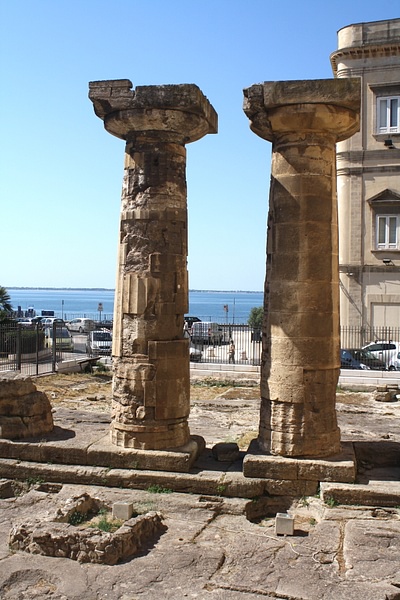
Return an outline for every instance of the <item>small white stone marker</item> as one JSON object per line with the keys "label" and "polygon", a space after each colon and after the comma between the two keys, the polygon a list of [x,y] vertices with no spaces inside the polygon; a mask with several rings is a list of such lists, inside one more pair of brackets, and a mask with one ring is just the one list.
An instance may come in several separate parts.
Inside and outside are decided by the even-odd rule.
{"label": "small white stone marker", "polygon": [[133,503],[129,502],[115,502],[112,507],[112,512],[113,518],[124,520],[128,520],[132,517],[133,511]]}
{"label": "small white stone marker", "polygon": [[293,535],[294,531],[294,518],[286,513],[277,513],[275,523],[275,535]]}

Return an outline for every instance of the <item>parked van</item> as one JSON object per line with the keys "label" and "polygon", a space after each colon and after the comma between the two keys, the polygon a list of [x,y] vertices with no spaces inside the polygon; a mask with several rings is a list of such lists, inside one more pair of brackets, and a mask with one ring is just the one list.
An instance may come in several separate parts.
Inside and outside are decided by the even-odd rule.
{"label": "parked van", "polygon": [[111,355],[112,345],[112,337],[110,331],[106,330],[97,330],[90,332],[87,343],[86,347],[86,351],[90,356],[107,355]]}
{"label": "parked van", "polygon": [[192,324],[191,337],[193,343],[202,343],[215,345],[217,344],[221,344],[223,340],[223,329],[218,323],[201,321],[202,322],[195,322]]}

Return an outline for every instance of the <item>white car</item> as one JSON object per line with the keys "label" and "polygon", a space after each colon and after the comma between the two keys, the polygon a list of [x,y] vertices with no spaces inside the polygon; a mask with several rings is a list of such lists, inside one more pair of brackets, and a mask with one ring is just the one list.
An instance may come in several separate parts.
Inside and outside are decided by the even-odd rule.
{"label": "white car", "polygon": [[67,328],[71,331],[82,333],[87,333],[96,330],[95,323],[92,319],[84,318],[76,318],[66,323]]}
{"label": "white car", "polygon": [[34,325],[32,318],[20,318],[16,321],[18,321],[18,323],[21,327],[25,327],[32,328]]}
{"label": "white car", "polygon": [[378,340],[370,343],[363,347],[363,349],[367,350],[373,354],[377,358],[378,358],[386,363],[388,370],[392,371],[396,370],[400,370],[400,342],[386,341]]}
{"label": "white car", "polygon": [[40,324],[43,328],[50,328],[54,326],[52,325],[56,322],[57,326],[64,326],[65,324],[64,320],[59,318],[51,317],[48,317],[41,319]]}

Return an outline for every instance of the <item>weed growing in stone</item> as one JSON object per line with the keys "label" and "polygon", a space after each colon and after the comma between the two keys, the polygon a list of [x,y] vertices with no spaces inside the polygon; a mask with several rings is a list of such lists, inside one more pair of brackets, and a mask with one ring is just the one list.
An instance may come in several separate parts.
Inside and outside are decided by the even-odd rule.
{"label": "weed growing in stone", "polygon": [[302,496],[299,501],[299,505],[303,507],[308,507],[309,505],[309,501],[306,496]]}
{"label": "weed growing in stone", "polygon": [[147,489],[148,492],[153,493],[172,493],[172,491],[170,488],[166,488],[157,484],[151,484]]}
{"label": "weed growing in stone", "polygon": [[87,513],[82,513],[78,511],[75,511],[69,516],[68,523],[75,526],[80,524],[84,522],[88,517]]}
{"label": "weed growing in stone", "polygon": [[38,476],[36,477],[32,476],[34,477],[28,477],[26,481],[29,487],[40,484],[44,483],[44,479]]}
{"label": "weed growing in stone", "polygon": [[325,499],[325,503],[328,507],[333,508],[339,505],[338,501],[332,497],[328,497]]}
{"label": "weed growing in stone", "polygon": [[89,527],[97,528],[104,532],[110,533],[114,532],[122,526],[123,521],[118,519],[109,519],[107,515],[103,514],[98,520],[91,523]]}

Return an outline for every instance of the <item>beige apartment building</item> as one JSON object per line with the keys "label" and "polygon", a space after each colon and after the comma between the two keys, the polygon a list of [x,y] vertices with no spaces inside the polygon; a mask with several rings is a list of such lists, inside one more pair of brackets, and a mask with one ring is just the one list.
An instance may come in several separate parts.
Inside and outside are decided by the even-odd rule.
{"label": "beige apartment building", "polygon": [[335,78],[360,77],[362,82],[361,121],[360,131],[349,139],[337,144],[337,183],[339,226],[339,253],[341,300],[341,326],[400,328],[400,19],[347,25],[338,32],[338,50],[332,53],[331,62]]}

